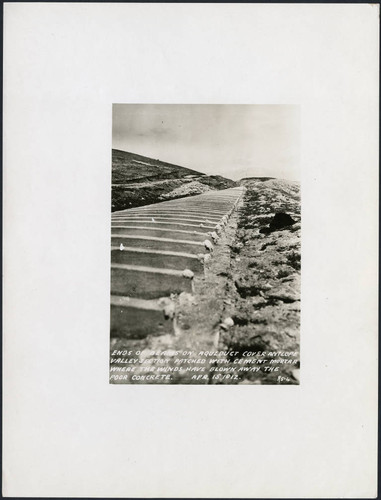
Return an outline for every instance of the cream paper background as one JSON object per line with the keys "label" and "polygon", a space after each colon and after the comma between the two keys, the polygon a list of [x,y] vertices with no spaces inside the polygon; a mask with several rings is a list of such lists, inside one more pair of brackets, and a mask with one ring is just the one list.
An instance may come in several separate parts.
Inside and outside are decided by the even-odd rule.
{"label": "cream paper background", "polygon": [[[5,5],[4,160],[4,496],[179,497],[376,497],[377,352],[378,62],[378,6],[355,4],[275,4],[99,4],[9,3]],[[301,105],[302,222],[302,362],[300,386],[115,386],[108,384],[109,329],[109,260],[112,103],[212,103],[297,104]]]}

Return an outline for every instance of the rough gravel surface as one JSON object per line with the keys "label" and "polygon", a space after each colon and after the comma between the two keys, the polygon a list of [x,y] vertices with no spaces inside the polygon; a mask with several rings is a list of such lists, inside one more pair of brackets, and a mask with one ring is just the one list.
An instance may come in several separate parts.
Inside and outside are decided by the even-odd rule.
{"label": "rough gravel surface", "polygon": [[[274,179],[262,181],[258,180],[248,180],[244,182],[247,189],[238,217],[238,225],[235,239],[231,245],[231,287],[230,291],[232,304],[230,313],[235,325],[222,335],[221,342],[229,348],[241,353],[248,351],[262,353],[271,353],[267,361],[278,367],[277,371],[253,373],[246,374],[240,382],[247,382],[265,384],[283,383],[295,384],[299,383],[300,309],[300,279],[301,265],[300,242],[300,189],[298,183]],[[294,352],[292,358],[281,352]]]}

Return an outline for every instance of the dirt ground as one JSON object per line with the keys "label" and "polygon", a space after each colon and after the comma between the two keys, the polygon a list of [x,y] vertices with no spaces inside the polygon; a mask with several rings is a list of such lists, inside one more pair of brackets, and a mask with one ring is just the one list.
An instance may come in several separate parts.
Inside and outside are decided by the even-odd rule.
{"label": "dirt ground", "polygon": [[[247,373],[240,382],[267,384],[281,383],[298,384],[300,361],[299,355],[300,339],[300,279],[301,265],[300,242],[300,189],[297,183],[278,180],[249,180],[245,183],[247,190],[238,217],[236,236],[231,246],[229,293],[232,305],[229,312],[235,324],[221,336],[221,344],[242,354],[246,351],[258,352],[258,358],[267,359],[267,363],[278,367],[277,371]],[[277,219],[280,224],[273,224]],[[288,353],[294,353],[291,357]]]}

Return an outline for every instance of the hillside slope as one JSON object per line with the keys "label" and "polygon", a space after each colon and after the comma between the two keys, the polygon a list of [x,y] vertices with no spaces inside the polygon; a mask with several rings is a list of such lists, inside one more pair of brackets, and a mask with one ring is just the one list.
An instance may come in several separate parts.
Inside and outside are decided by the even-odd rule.
{"label": "hillside slope", "polygon": [[218,176],[209,176],[194,170],[132,153],[114,149],[112,149],[112,211],[141,206],[172,199],[195,195],[211,190],[225,189],[236,186],[237,182]]}

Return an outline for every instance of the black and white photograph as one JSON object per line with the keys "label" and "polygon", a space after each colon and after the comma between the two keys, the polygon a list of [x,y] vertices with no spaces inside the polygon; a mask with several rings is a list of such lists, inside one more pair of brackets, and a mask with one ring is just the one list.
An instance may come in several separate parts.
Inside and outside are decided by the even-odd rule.
{"label": "black and white photograph", "polygon": [[209,384],[299,384],[300,360],[300,324],[301,224],[299,168],[299,107],[294,105],[152,105],[113,104],[113,115],[111,250],[111,310],[110,383]]}

